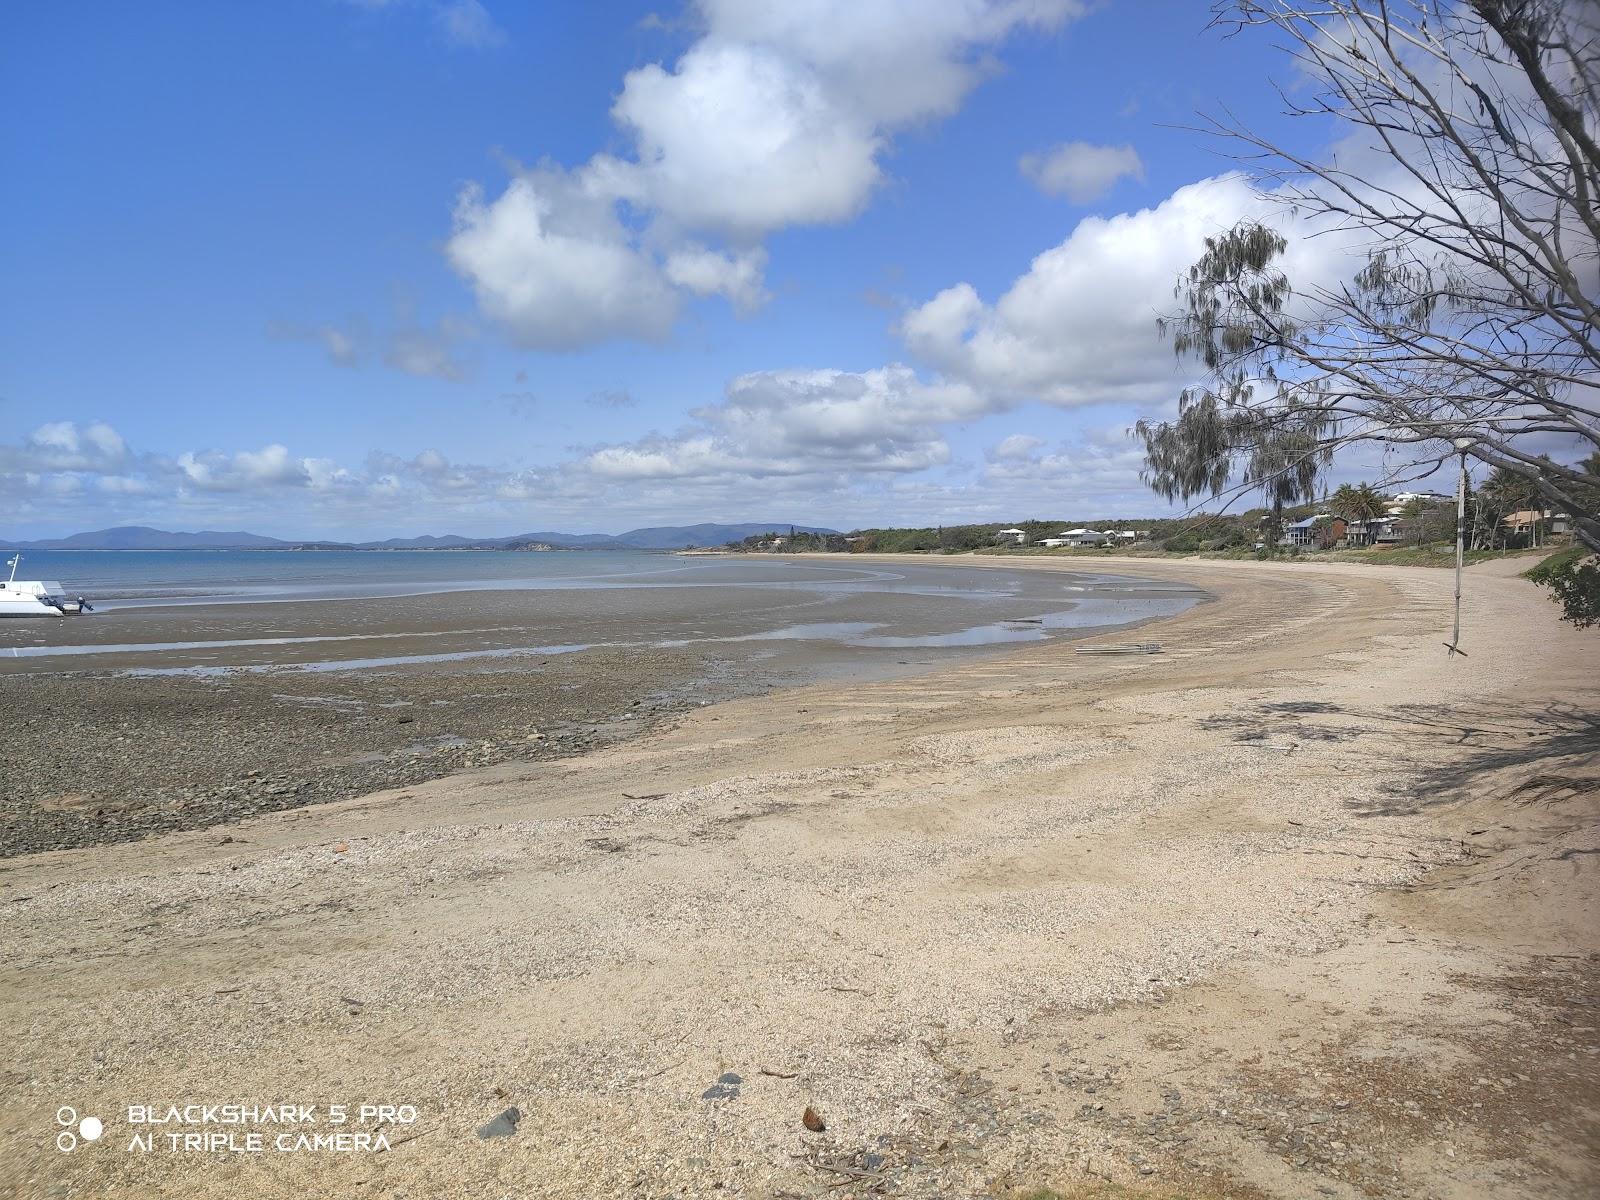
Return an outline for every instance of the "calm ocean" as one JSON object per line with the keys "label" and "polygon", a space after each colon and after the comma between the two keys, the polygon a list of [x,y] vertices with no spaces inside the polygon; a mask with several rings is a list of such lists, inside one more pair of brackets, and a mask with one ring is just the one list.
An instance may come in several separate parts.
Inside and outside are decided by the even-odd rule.
{"label": "calm ocean", "polygon": [[94,601],[174,603],[405,595],[482,588],[533,588],[641,585],[686,574],[698,561],[642,551],[514,552],[412,551],[372,552],[175,550],[171,551],[24,551],[17,578],[58,580],[69,594],[84,594]]}

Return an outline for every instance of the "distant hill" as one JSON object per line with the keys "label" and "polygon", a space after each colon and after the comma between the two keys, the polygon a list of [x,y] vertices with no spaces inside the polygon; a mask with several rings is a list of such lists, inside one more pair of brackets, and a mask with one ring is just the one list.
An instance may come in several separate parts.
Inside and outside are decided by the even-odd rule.
{"label": "distant hill", "polygon": [[[286,540],[243,532],[172,532],[137,525],[81,533],[62,538],[20,542],[0,539],[0,549],[15,550],[296,549],[418,550],[491,549],[537,545],[574,549],[672,549],[719,546],[759,534],[788,531],[790,522],[727,524],[703,523],[689,526],[640,528],[618,535],[565,533],[548,531],[524,533],[502,538],[472,538],[459,535],[426,535],[349,544],[316,540]],[[829,534],[836,530],[793,524],[796,531]]]}
{"label": "distant hill", "polygon": [[[453,535],[393,538],[382,541],[359,543],[355,548],[379,550],[408,549],[488,549],[536,544],[567,548],[662,549],[719,546],[757,534],[788,531],[790,522],[728,524],[703,523],[690,526],[638,528],[618,535],[577,534],[555,531],[534,531],[501,538],[476,539]],[[834,534],[836,530],[794,524],[796,531]]]}
{"label": "distant hill", "polygon": [[197,532],[170,532],[142,526],[124,526],[72,535],[68,537],[27,542],[14,542],[0,539],[0,545],[8,549],[106,550],[285,548],[297,544],[278,539],[244,532],[201,531]]}

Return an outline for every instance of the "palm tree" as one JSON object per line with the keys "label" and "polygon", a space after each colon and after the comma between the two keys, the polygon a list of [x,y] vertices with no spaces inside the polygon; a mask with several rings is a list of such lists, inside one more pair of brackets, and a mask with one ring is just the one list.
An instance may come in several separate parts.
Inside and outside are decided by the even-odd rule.
{"label": "palm tree", "polygon": [[1424,519],[1426,512],[1426,506],[1422,499],[1415,497],[1405,503],[1400,515],[1406,519],[1405,531],[1413,545],[1420,545],[1424,537]]}
{"label": "palm tree", "polygon": [[1363,480],[1356,489],[1359,508],[1358,518],[1364,521],[1377,519],[1386,513],[1387,507],[1385,500],[1381,493]]}
{"label": "palm tree", "polygon": [[1361,541],[1367,541],[1367,524],[1383,515],[1385,507],[1381,493],[1364,481],[1357,485],[1343,484],[1334,493],[1331,502],[1337,514],[1345,518],[1347,524],[1358,527]]}
{"label": "palm tree", "polygon": [[1480,490],[1480,503],[1493,514],[1495,529],[1504,532],[1504,518],[1511,513],[1539,508],[1540,498],[1537,482],[1522,475],[1503,468],[1496,468]]}
{"label": "palm tree", "polygon": [[1346,523],[1346,540],[1359,540],[1352,537],[1352,527],[1359,525],[1355,513],[1358,503],[1356,490],[1351,484],[1342,484],[1328,499],[1335,515],[1344,519]]}

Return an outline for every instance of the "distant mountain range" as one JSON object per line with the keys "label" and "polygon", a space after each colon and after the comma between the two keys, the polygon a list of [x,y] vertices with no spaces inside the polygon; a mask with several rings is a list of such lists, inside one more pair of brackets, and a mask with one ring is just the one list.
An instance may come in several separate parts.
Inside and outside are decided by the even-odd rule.
{"label": "distant mountain range", "polygon": [[[126,526],[76,534],[68,537],[15,542],[0,537],[0,550],[27,550],[312,549],[343,550],[431,550],[560,548],[565,549],[644,549],[659,550],[717,546],[758,534],[788,531],[790,522],[725,524],[702,523],[690,526],[639,528],[618,535],[533,532],[498,538],[474,538],[457,535],[425,536],[353,543],[312,540],[287,540],[244,532],[171,532],[140,526]],[[839,532],[821,527],[791,525],[795,531],[826,534]]]}

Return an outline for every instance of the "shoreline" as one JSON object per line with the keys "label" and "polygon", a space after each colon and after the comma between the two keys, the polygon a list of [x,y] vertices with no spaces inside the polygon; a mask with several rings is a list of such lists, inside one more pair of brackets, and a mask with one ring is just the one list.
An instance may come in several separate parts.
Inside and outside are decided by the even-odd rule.
{"label": "shoreline", "polygon": [[251,816],[419,784],[475,766],[565,758],[644,734],[706,704],[831,678],[879,679],[911,675],[1023,641],[1071,639],[1129,630],[1158,617],[1118,618],[1204,598],[1155,589],[1066,593],[1003,577],[1015,593],[949,586],[975,577],[970,571],[916,569],[901,572],[913,594],[856,596],[727,587],[533,591],[486,587],[419,596],[113,609],[103,615],[14,632],[10,657],[0,650],[0,704],[16,714],[7,725],[8,757],[15,768],[0,795],[0,857],[143,838],[166,830],[220,828]]}
{"label": "shoreline", "polygon": [[[997,1195],[1051,1186],[1078,1197],[1155,1184],[1189,1195],[1580,1196],[1595,1184],[1596,1039],[1577,1030],[1596,998],[1595,790],[1598,653],[1529,583],[1478,569],[1469,574],[1463,661],[1437,651],[1449,581],[1425,570],[1217,563],[1142,564],[1218,598],[1157,624],[1165,655],[1088,663],[1065,642],[1034,643],[904,679],[809,685],[700,708],[656,732],[558,762],[502,764],[406,788],[246,821],[229,846],[198,832],[0,863],[6,914],[0,1024],[20,1049],[0,1115],[1,1160],[21,1188],[64,1182],[104,1195],[291,1196],[364,1188],[463,1197],[532,1186],[548,1197],[642,1194]],[[425,1136],[374,1156],[55,1155],[47,1116],[65,1094],[114,1112],[127,1101],[215,1099],[219,1077],[231,1093],[416,1103]],[[516,1136],[483,1142],[472,1131],[511,1104],[523,1114]],[[827,1118],[822,1134],[800,1126],[806,1105]]]}

